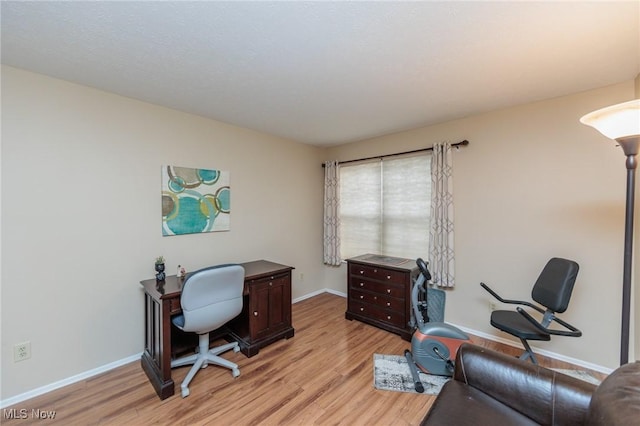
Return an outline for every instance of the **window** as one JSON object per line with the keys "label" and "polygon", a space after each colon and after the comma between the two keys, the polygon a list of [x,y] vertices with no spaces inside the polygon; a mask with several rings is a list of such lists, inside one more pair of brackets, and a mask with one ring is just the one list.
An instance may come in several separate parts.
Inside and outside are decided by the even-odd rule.
{"label": "window", "polygon": [[427,257],[429,247],[429,225],[431,192],[430,153],[416,156],[386,159],[371,162],[341,165],[340,170],[340,184],[341,256],[345,259],[367,253],[373,253],[408,258]]}

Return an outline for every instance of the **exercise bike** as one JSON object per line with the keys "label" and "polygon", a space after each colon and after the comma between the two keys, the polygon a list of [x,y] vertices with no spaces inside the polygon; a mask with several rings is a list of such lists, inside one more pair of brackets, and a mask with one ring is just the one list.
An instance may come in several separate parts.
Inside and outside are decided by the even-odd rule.
{"label": "exercise bike", "polygon": [[411,342],[411,350],[405,350],[404,354],[410,368],[416,391],[420,393],[425,391],[419,377],[418,368],[425,373],[443,376],[452,376],[453,374],[455,356],[460,345],[466,342],[471,342],[468,335],[457,328],[443,322],[429,322],[426,299],[427,291],[425,287],[426,282],[431,279],[431,275],[427,267],[427,263],[419,257],[416,261],[420,273],[412,289],[411,302],[416,327]]}

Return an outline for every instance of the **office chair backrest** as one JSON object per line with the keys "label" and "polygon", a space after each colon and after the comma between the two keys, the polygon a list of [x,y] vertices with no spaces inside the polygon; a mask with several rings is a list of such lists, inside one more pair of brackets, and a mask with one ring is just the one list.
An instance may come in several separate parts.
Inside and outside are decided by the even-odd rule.
{"label": "office chair backrest", "polygon": [[579,270],[579,265],[575,262],[570,260],[559,258],[553,258],[548,261],[536,282],[532,291],[532,299],[554,312],[562,313],[567,309],[576,278]]}
{"label": "office chair backrest", "polygon": [[232,264],[215,266],[199,270],[188,275],[184,284],[181,296],[181,303],[184,319],[184,325],[183,330],[200,334],[207,333],[220,327],[242,312],[244,278],[244,268],[239,265]]}

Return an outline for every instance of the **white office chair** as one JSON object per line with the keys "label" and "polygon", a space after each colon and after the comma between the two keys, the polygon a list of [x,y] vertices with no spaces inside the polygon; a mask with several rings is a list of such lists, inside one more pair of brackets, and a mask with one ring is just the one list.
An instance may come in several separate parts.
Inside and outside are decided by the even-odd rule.
{"label": "white office chair", "polygon": [[182,314],[177,316],[172,319],[173,324],[181,330],[187,332],[193,332],[199,334],[199,345],[195,354],[171,361],[171,368],[194,364],[181,385],[182,398],[189,395],[188,385],[200,368],[205,368],[211,363],[231,369],[233,377],[241,375],[237,365],[218,356],[232,348],[237,353],[240,349],[237,342],[226,344],[209,350],[209,333],[219,328],[241,313],[243,301],[244,269],[241,265],[220,265],[196,271],[188,275],[183,286],[181,297]]}

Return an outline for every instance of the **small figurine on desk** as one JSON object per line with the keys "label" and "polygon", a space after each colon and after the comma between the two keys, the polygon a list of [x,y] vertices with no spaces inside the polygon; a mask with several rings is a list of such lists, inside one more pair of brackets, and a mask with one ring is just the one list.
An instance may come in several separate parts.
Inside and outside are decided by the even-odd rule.
{"label": "small figurine on desk", "polygon": [[177,270],[177,277],[180,278],[184,278],[186,275],[186,271],[184,267],[181,267],[181,265],[178,265]]}
{"label": "small figurine on desk", "polygon": [[160,256],[156,258],[155,265],[155,271],[157,272],[156,277],[156,281],[164,281],[165,279],[165,268],[164,257]]}

